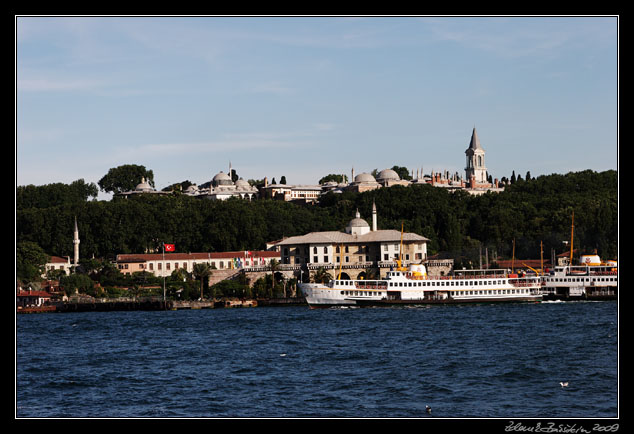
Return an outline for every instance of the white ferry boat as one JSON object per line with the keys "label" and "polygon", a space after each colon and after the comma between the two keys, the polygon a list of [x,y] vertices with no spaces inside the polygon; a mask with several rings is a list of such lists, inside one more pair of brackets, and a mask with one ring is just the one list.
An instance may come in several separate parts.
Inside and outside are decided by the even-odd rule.
{"label": "white ferry boat", "polygon": [[385,279],[375,280],[349,280],[333,279],[326,284],[316,283],[303,283],[299,285],[310,308],[341,306],[361,306],[412,305],[466,303],[517,302],[538,302],[542,300],[540,289],[541,282],[539,276],[523,277],[508,273],[504,270],[470,270],[454,271],[453,275],[444,277],[428,277],[424,265],[414,264],[407,269],[399,268],[388,272]]}
{"label": "white ferry boat", "polygon": [[618,282],[618,269],[616,261],[610,261],[602,262],[598,255],[585,255],[580,258],[580,265],[566,266],[557,266],[542,277],[542,288],[541,292],[545,300],[573,300],[577,299],[596,300],[608,300],[617,298]]}

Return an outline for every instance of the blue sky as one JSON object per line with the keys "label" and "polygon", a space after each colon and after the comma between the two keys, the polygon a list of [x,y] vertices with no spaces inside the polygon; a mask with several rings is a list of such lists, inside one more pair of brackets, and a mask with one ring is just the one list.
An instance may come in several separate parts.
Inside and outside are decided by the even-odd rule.
{"label": "blue sky", "polygon": [[328,173],[361,173],[398,165],[426,172],[445,170],[464,174],[465,152],[474,125],[485,150],[487,170],[495,178],[530,172],[533,176],[589,169],[600,171],[618,168],[618,19],[614,17],[107,17],[42,17],[16,16],[16,185],[70,182],[81,178],[96,184],[111,168],[126,164],[138,164],[152,170],[157,189],[184,180],[202,184],[231,165],[245,179],[277,178],[285,175],[290,184],[313,184]]}

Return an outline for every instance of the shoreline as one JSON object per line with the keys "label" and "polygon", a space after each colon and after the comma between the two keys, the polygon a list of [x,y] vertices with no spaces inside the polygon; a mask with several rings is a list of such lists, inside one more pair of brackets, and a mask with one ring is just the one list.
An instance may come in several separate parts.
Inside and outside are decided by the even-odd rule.
{"label": "shoreline", "polygon": [[127,311],[195,310],[210,309],[239,308],[268,307],[308,306],[304,298],[282,298],[278,299],[219,299],[200,301],[181,301],[169,300],[165,302],[161,300],[129,300],[64,302],[43,306],[18,308],[15,313],[20,314],[49,313],[88,312]]}

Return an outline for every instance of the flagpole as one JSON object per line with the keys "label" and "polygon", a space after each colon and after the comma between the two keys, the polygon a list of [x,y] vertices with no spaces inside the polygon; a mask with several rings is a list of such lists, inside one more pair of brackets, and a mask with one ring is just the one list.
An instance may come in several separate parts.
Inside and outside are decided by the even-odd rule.
{"label": "flagpole", "polygon": [[162,246],[163,266],[162,264],[163,272],[163,283],[164,301],[164,306],[166,310],[166,295],[165,276],[165,245],[163,241]]}

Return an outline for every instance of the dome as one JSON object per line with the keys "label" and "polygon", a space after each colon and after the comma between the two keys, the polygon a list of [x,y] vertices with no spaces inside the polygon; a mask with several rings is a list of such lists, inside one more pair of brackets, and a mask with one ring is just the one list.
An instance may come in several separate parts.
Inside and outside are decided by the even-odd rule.
{"label": "dome", "polygon": [[370,232],[370,227],[368,223],[360,217],[359,211],[357,209],[356,216],[348,224],[346,228],[346,233],[354,235],[363,235]]}
{"label": "dome", "polygon": [[369,225],[364,219],[360,218],[354,218],[349,222],[348,227],[368,227],[369,229]]}
{"label": "dome", "polygon": [[212,180],[212,182],[215,186],[220,185],[229,185],[233,184],[231,177],[223,172],[221,170],[221,172],[214,176]]}
{"label": "dome", "polygon": [[362,173],[354,177],[354,182],[360,183],[361,182],[376,182],[375,178],[370,174],[368,173]]}
{"label": "dome", "polygon": [[149,183],[144,179],[146,178],[142,178],[142,181],[136,186],[135,191],[153,191],[153,189]]}
{"label": "dome", "polygon": [[240,179],[236,181],[235,186],[240,188],[242,189],[249,190],[251,187],[251,185],[246,181],[242,178],[240,178]]}
{"label": "dome", "polygon": [[390,169],[384,169],[378,174],[377,179],[384,180],[400,180],[399,176],[394,170]]}

